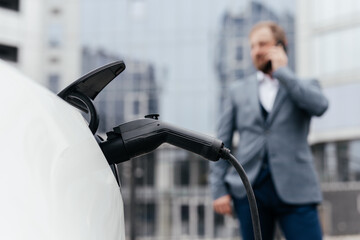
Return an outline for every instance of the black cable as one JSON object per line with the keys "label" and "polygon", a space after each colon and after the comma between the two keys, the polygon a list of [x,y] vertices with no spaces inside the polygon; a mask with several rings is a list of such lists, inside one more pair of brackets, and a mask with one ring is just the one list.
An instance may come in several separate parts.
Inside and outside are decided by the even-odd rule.
{"label": "black cable", "polygon": [[260,223],[259,216],[256,201],[254,193],[250,183],[243,168],[238,162],[235,157],[231,154],[229,149],[225,148],[223,148],[221,154],[221,158],[227,160],[231,163],[238,173],[244,185],[246,190],[250,208],[251,215],[254,234],[254,239],[257,240],[262,240],[261,233]]}

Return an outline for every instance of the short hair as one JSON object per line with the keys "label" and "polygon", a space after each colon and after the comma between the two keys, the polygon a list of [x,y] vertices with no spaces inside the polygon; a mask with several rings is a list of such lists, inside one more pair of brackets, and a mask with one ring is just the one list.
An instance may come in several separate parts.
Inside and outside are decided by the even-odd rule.
{"label": "short hair", "polygon": [[273,35],[276,42],[280,41],[285,44],[285,47],[288,44],[285,32],[282,27],[281,27],[276,23],[272,21],[261,21],[254,25],[250,31],[249,36],[251,36],[253,32],[254,32],[259,29],[262,28],[266,27],[270,29]]}

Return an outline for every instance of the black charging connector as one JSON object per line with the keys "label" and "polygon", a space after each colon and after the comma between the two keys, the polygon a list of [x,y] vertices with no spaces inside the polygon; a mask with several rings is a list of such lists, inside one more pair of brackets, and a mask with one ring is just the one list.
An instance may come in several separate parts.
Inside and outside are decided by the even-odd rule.
{"label": "black charging connector", "polygon": [[261,240],[261,234],[259,218],[255,196],[250,183],[243,168],[236,159],[224,145],[220,140],[209,136],[184,129],[162,122],[153,117],[140,119],[125,123],[113,129],[113,131],[107,133],[107,141],[101,142],[100,146],[110,165],[127,161],[135,157],[151,152],[164,143],[168,143],[197,154],[211,161],[218,161],[220,158],[228,160],[236,169],[245,187],[247,193],[252,219],[255,240]]}
{"label": "black charging connector", "polygon": [[114,128],[113,131],[107,133],[108,140],[99,144],[105,156],[110,164],[123,162],[135,157],[148,153],[154,150],[162,144],[167,143],[195,153],[211,161],[217,161],[220,157],[220,151],[223,146],[221,141],[203,134],[194,132],[171,125],[152,118],[145,118],[132,121],[125,123]]}

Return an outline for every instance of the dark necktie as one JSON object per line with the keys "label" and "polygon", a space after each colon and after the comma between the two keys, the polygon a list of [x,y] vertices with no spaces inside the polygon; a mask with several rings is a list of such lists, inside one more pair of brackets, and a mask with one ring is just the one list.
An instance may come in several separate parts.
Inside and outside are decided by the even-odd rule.
{"label": "dark necktie", "polygon": [[267,119],[268,113],[263,106],[259,100],[259,102],[260,106],[262,115],[265,121]]}

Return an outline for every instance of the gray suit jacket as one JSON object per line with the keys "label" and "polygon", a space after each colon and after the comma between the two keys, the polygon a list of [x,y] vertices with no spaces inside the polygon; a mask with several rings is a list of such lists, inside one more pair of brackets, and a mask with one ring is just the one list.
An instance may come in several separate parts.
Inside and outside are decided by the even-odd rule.
{"label": "gray suit jacket", "polygon": [[[231,147],[234,130],[239,132],[240,139],[235,156],[244,168],[251,183],[253,183],[260,170],[264,152],[267,150],[271,175],[278,195],[284,202],[293,204],[314,203],[322,201],[322,197],[317,175],[314,167],[312,154],[307,141],[311,117],[314,115],[319,116],[325,112],[328,106],[328,102],[321,90],[319,83],[315,80],[299,80],[290,69],[283,67],[274,72],[273,76],[279,80],[279,89],[272,110],[265,121],[261,113],[258,91],[258,81],[255,75],[245,80],[236,82],[230,89],[224,104],[218,126],[218,138],[224,142],[225,146]],[[214,199],[227,194],[240,198],[245,196],[245,190],[239,176],[233,167],[226,161],[221,160],[210,164],[210,181]]]}

